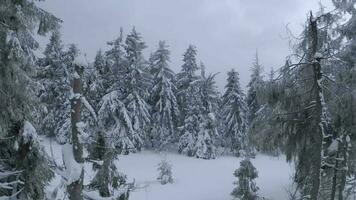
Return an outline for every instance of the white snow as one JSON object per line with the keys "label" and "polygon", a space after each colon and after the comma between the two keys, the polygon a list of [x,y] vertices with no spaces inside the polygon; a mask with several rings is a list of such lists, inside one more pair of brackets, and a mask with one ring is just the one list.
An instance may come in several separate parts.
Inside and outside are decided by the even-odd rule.
{"label": "white snow", "polygon": [[30,122],[26,121],[24,121],[23,131],[22,133],[24,140],[25,143],[27,143],[31,141],[33,141],[37,139],[37,134],[36,130]]}
{"label": "white snow", "polygon": [[329,144],[328,150],[330,153],[335,152],[338,150],[338,142],[339,144],[338,140],[334,139],[330,145]]}
{"label": "white snow", "polygon": [[[207,160],[192,158],[181,155],[169,153],[167,154],[161,154],[153,152],[146,151],[134,154],[126,156],[119,156],[119,161],[116,162],[119,170],[127,175],[129,181],[135,180],[135,184],[139,187],[130,194],[130,200],[202,200],[229,200],[233,198],[229,195],[233,189],[233,181],[235,181],[233,173],[239,166],[241,158],[231,157],[222,157],[212,160]],[[275,200],[283,200],[287,199],[286,189],[289,187],[293,166],[286,163],[285,158],[272,157],[261,155],[257,155],[256,159],[251,160],[259,172],[259,177],[256,184],[260,187],[259,193],[264,197]],[[156,168],[157,164],[164,156],[172,165],[172,173],[174,180],[173,184],[161,185],[156,179],[158,173]]]}
{"label": "white snow", "polygon": [[[120,171],[128,176],[128,183],[134,180],[137,188],[130,193],[130,200],[223,200],[232,200],[230,194],[234,186],[233,183],[236,179],[233,175],[234,170],[238,169],[241,158],[225,156],[210,160],[197,159],[173,153],[160,153],[148,151],[144,151],[140,153],[126,155],[120,155],[115,163]],[[291,183],[290,178],[293,172],[293,166],[285,162],[285,158],[281,157],[273,157],[262,155],[258,155],[252,161],[259,173],[256,183],[260,187],[259,194],[269,199],[278,200],[283,200],[287,199],[287,189]],[[172,173],[174,180],[173,184],[161,185],[157,179],[158,174],[157,165],[162,159],[166,159],[172,166]],[[85,176],[84,183],[87,184],[91,178],[95,175],[92,169],[91,163],[85,163]],[[53,143],[54,158],[58,163],[62,163],[62,157],[60,151],[62,145]],[[56,177],[47,188],[49,195],[60,182],[59,174]],[[50,156],[50,139],[42,138],[41,145],[42,143]],[[63,145],[68,150],[67,154],[72,155],[72,145]],[[94,193],[87,193],[88,196],[95,196]],[[78,175],[79,171],[73,173],[74,177]],[[74,158],[68,159],[73,161]]]}
{"label": "white snow", "polygon": [[63,157],[63,161],[66,168],[65,176],[67,180],[66,181],[68,185],[80,179],[81,173],[82,173],[83,165],[79,163],[76,162],[73,153],[73,146],[70,144],[64,144],[62,148]]}
{"label": "white snow", "polygon": [[82,67],[86,66],[88,62],[87,61],[84,55],[81,54],[79,55],[75,58],[74,63],[75,64]]}
{"label": "white snow", "polygon": [[88,110],[96,122],[97,121],[98,121],[97,115],[94,109],[83,95],[81,99],[83,103],[83,104]]}

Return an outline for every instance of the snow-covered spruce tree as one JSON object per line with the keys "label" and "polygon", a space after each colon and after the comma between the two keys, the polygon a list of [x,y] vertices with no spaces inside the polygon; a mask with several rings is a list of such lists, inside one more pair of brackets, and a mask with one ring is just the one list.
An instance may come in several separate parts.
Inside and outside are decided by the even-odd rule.
{"label": "snow-covered spruce tree", "polygon": [[[337,10],[334,15],[335,19],[341,19],[341,23],[336,28],[338,35],[336,40],[339,44],[337,50],[335,62],[331,63],[333,73],[329,76],[336,82],[329,85],[333,88],[328,88],[333,91],[331,105],[329,109],[334,119],[334,126],[337,131],[350,136],[349,146],[351,147],[349,150],[342,148],[338,151],[338,154],[345,158],[348,154],[350,158],[354,158],[356,155],[356,107],[355,98],[356,100],[356,69],[355,64],[356,58],[353,52],[356,46],[355,27],[356,20],[355,9],[356,1],[352,0],[349,1],[333,0],[333,4]],[[338,167],[342,169],[346,165],[347,170],[340,170],[336,173],[341,177],[337,182],[336,196],[340,199],[346,199],[351,198],[352,193],[356,190],[356,164],[355,159],[347,159],[341,162],[338,162]],[[346,21],[344,16],[348,16]]]}
{"label": "snow-covered spruce tree", "polygon": [[151,92],[150,100],[152,107],[152,118],[151,141],[153,148],[163,149],[168,147],[166,146],[178,140],[178,133],[177,126],[179,114],[179,110],[175,94],[176,92],[176,88],[173,82],[174,73],[169,67],[169,55],[170,53],[164,41],[160,41],[159,46],[156,52],[151,56],[150,61],[150,70],[153,77],[153,86]]}
{"label": "snow-covered spruce tree", "polygon": [[39,73],[38,77],[43,87],[43,91],[41,91],[40,98],[45,107],[44,118],[41,129],[41,132],[46,135],[55,136],[58,142],[63,143],[66,141],[67,137],[65,131],[60,131],[64,124],[68,123],[69,114],[68,111],[69,105],[68,100],[70,88],[69,72],[65,61],[63,45],[61,40],[59,31],[54,31],[52,34],[44,52],[45,57],[40,61],[40,66]]}
{"label": "snow-covered spruce tree", "polygon": [[[202,130],[199,129],[203,128],[201,124],[202,117],[201,113],[202,109],[202,103],[199,94],[198,80],[194,82],[190,83],[189,87],[184,91],[186,91],[185,98],[186,106],[185,104],[186,109],[186,113],[184,119],[183,124],[181,128],[182,130],[181,135],[179,139],[179,143],[178,152],[184,154],[188,156],[197,156],[196,151],[197,153],[196,145],[198,133]],[[199,138],[202,140],[205,138]],[[203,133],[200,134],[203,135]]]}
{"label": "snow-covered spruce tree", "polygon": [[[115,153],[115,147],[109,138],[105,138],[101,137],[100,143],[96,143],[93,150],[97,150],[95,157],[92,154],[91,158],[97,159],[94,160],[93,169],[97,170],[96,174],[89,184],[89,188],[92,189],[97,190],[101,198],[102,197],[109,197],[122,200],[127,200],[129,196],[129,188],[126,182],[126,176],[118,171],[113,161],[116,158]],[[101,136],[103,134],[98,134]]]}
{"label": "snow-covered spruce tree", "polygon": [[103,110],[99,110],[99,115],[97,118],[94,110],[104,108],[104,112],[108,111],[106,106],[111,105],[109,100],[103,102],[109,103],[104,107],[100,102],[107,91],[111,91],[110,84],[114,82],[114,77],[106,58],[99,49],[97,53],[93,66],[85,70],[86,76],[85,92],[84,94],[88,100],[83,104],[88,104],[91,109],[83,110],[84,119],[87,124],[88,130],[86,130],[90,136],[87,146],[89,153],[88,157],[93,164],[93,170],[97,172],[94,177],[90,182],[89,187],[90,191],[86,192],[86,198],[95,199],[106,197],[123,200],[127,200],[129,195],[129,189],[126,183],[126,176],[118,172],[114,162],[113,162],[117,154],[115,145],[120,144],[115,140],[120,138],[110,132],[106,132],[107,129],[104,127],[102,119],[107,118],[115,110],[111,110],[110,114],[105,117],[102,116],[109,113],[103,113]]}
{"label": "snow-covered spruce tree", "polygon": [[168,183],[173,183],[172,169],[172,165],[166,160],[164,159],[158,164],[158,168],[157,169],[159,173],[157,180],[159,180],[162,185],[164,185]]}
{"label": "snow-covered spruce tree", "polygon": [[239,155],[246,151],[248,146],[246,133],[247,129],[246,117],[247,113],[247,107],[245,101],[243,92],[240,87],[239,78],[239,74],[232,69],[228,74],[227,84],[225,85],[226,90],[223,96],[221,112],[221,116],[225,126],[224,136],[223,136],[226,142],[225,146],[231,149],[231,151]]}
{"label": "snow-covered spruce tree", "polygon": [[183,126],[184,123],[183,123],[185,116],[188,111],[187,104],[188,89],[193,82],[199,79],[199,77],[194,73],[199,69],[198,67],[196,59],[197,53],[196,47],[192,45],[189,45],[188,49],[186,51],[183,56],[183,60],[184,64],[182,66],[181,72],[176,75],[177,95],[177,99],[181,114],[180,121],[180,126]]}
{"label": "snow-covered spruce tree", "polygon": [[85,70],[85,75],[86,87],[84,93],[89,102],[93,107],[96,110],[98,110],[99,103],[101,99],[106,93],[109,89],[111,85],[110,82],[112,82],[111,71],[109,65],[108,65],[106,56],[103,54],[101,50],[99,50],[96,55],[92,67],[89,68],[89,70]]}
{"label": "snow-covered spruce tree", "polygon": [[35,89],[38,85],[34,83],[35,68],[34,66],[36,58],[32,52],[39,46],[34,37],[34,32],[42,35],[58,27],[59,20],[51,14],[37,7],[35,2],[25,0],[19,1],[5,0],[0,2],[0,94],[0,158],[0,198],[5,199],[43,199],[45,196],[44,187],[54,175],[48,168],[48,161],[45,154],[40,147],[36,139],[36,131],[30,121],[35,121],[34,117],[38,112],[37,110],[38,106],[35,93]]}
{"label": "snow-covered spruce tree", "polygon": [[258,177],[258,173],[257,169],[256,169],[248,158],[246,158],[240,162],[240,167],[234,172],[234,176],[239,179],[233,183],[237,186],[234,188],[231,194],[234,198],[232,199],[237,200],[256,200],[260,199],[258,196],[257,192],[259,189],[256,184],[254,180]]}
{"label": "snow-covered spruce tree", "polygon": [[[114,71],[115,77],[109,87],[107,92],[100,101],[98,114],[100,123],[103,125],[104,129],[105,137],[110,138],[114,141],[116,148],[124,154],[141,149],[144,141],[144,133],[147,131],[150,120],[149,106],[146,101],[148,94],[147,90],[149,85],[146,73],[143,70],[145,62],[141,51],[146,47],[139,33],[138,34],[134,28],[131,33],[127,36],[124,47],[126,51],[121,61],[122,52],[118,50],[122,45],[119,39],[114,43],[113,48],[106,52],[110,68]],[[120,58],[114,58],[120,55]]]}
{"label": "snow-covered spruce tree", "polygon": [[275,118],[276,114],[280,112],[279,106],[274,103],[278,97],[277,93],[275,92],[277,89],[277,84],[275,80],[274,74],[275,74],[274,70],[272,69],[269,75],[269,80],[264,81],[263,84],[258,87],[256,93],[256,97],[261,107],[253,121],[253,124],[250,123],[248,133],[249,140],[256,150],[267,154],[276,155],[280,154],[283,147],[284,142],[281,138],[282,133],[281,129],[280,124]]}
{"label": "snow-covered spruce tree", "polygon": [[123,76],[123,97],[122,101],[123,101],[129,113],[131,120],[134,133],[131,140],[136,148],[140,150],[142,146],[148,130],[148,125],[150,125],[150,108],[147,102],[148,95],[148,89],[150,85],[150,79],[149,74],[145,72],[146,62],[143,57],[142,51],[146,46],[142,39],[141,35],[134,28],[131,32],[127,37],[125,43],[125,58],[126,62],[124,67]]}
{"label": "snow-covered spruce tree", "polygon": [[260,103],[258,101],[257,92],[259,87],[263,84],[262,67],[259,61],[258,53],[256,51],[256,53],[253,64],[251,70],[252,73],[248,84],[248,88],[246,100],[246,103],[248,107],[248,112],[247,121],[249,125],[253,125],[253,120],[256,118],[257,112],[261,107]]}
{"label": "snow-covered spruce tree", "polygon": [[200,125],[196,143],[195,147],[196,149],[196,157],[206,159],[211,159],[215,158],[216,154],[215,149],[215,141],[218,135],[217,126],[216,115],[218,107],[218,93],[216,87],[214,78],[216,74],[212,75],[211,73],[207,78],[205,75],[205,68],[203,64],[201,64],[201,76],[199,84],[199,89],[200,87],[199,93],[201,100],[202,104],[202,108],[200,116]]}
{"label": "snow-covered spruce tree", "polygon": [[302,198],[307,199],[329,199],[333,196],[332,192],[332,181],[335,157],[334,151],[332,151],[336,139],[342,133],[336,131],[332,125],[324,90],[326,85],[325,80],[326,75],[323,72],[328,64],[332,53],[330,43],[330,37],[328,30],[330,19],[328,14],[322,14],[315,18],[311,14],[301,40],[297,47],[296,53],[300,55],[296,57],[289,57],[299,62],[292,64],[288,62],[281,72],[277,87],[277,105],[281,111],[276,116],[282,127],[283,137],[278,139],[285,140],[284,149],[287,156],[287,160],[294,160],[296,170],[294,180],[297,184]]}

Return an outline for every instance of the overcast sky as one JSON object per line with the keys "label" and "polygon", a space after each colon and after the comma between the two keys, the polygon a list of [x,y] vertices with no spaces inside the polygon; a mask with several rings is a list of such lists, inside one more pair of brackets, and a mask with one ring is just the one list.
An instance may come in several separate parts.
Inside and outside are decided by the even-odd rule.
{"label": "overcast sky", "polygon": [[[198,51],[198,60],[204,62],[208,73],[221,72],[216,79],[221,92],[225,84],[226,72],[232,68],[236,69],[240,74],[242,84],[244,88],[249,81],[250,68],[256,49],[258,49],[260,60],[267,73],[271,67],[276,69],[284,63],[284,58],[290,53],[285,25],[289,24],[290,29],[296,34],[300,32],[309,11],[318,9],[319,0],[47,0],[39,5],[63,20],[61,32],[65,43],[76,43],[81,50],[86,53],[89,60],[93,60],[97,49],[107,49],[106,42],[115,39],[118,35],[122,26],[126,35],[135,26],[137,31],[141,33],[148,47],[145,52],[146,57],[157,48],[158,40],[166,40],[171,49],[171,66],[174,71],[178,72],[182,63],[182,55],[189,44],[194,44]],[[324,4],[330,7],[330,0],[320,0]]]}

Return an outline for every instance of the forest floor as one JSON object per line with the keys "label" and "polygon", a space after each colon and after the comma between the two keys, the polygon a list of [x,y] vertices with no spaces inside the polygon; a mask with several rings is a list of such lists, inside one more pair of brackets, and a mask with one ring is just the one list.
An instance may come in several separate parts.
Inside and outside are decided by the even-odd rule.
{"label": "forest floor", "polygon": [[[143,152],[126,155],[120,155],[115,163],[120,171],[126,174],[129,182],[135,182],[136,188],[130,195],[130,200],[222,200],[229,200],[233,198],[229,195],[234,187],[233,182],[237,179],[233,176],[233,172],[239,167],[240,158],[229,156],[224,156],[211,160],[206,160],[189,157],[173,153],[164,153],[149,151],[141,151]],[[260,189],[259,195],[272,200],[283,200],[287,199],[287,190],[290,186],[293,170],[293,166],[285,161],[285,157],[273,157],[259,154],[252,161],[259,172],[259,176],[256,182]],[[162,159],[166,159],[172,166],[174,183],[165,185],[161,185],[156,179],[158,175],[157,165]],[[54,158],[58,164],[62,164],[61,146],[54,141],[50,142],[48,138],[41,138],[41,142],[49,156]],[[88,182],[94,175],[91,164],[85,164],[85,182]],[[60,177],[57,176],[51,183],[47,190],[54,188],[59,182]]]}

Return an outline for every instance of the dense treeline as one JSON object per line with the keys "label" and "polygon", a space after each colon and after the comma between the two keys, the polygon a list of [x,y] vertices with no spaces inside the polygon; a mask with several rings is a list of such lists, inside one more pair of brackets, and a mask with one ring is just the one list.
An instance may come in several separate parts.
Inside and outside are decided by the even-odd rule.
{"label": "dense treeline", "polygon": [[[0,199],[45,199],[45,186],[51,181],[55,174],[62,177],[63,181],[47,198],[66,199],[67,190],[71,199],[83,198],[82,189],[85,198],[95,199],[93,190],[103,197],[112,197],[122,200],[128,199],[132,184],[126,182],[126,176],[117,171],[114,161],[117,155],[137,152],[143,149],[152,149],[160,151],[174,151],[189,156],[205,159],[213,159],[224,153],[246,157],[234,174],[239,180],[232,195],[238,199],[259,199],[254,179],[258,177],[257,170],[248,159],[258,152],[276,155],[285,154],[288,162],[295,162],[294,199],[351,199],[356,187],[356,117],[356,68],[355,62],[356,12],[354,0],[333,0],[335,9],[330,12],[319,11],[316,15],[310,14],[303,32],[295,42],[294,53],[286,58],[284,66],[266,76],[257,54],[251,68],[251,77],[246,95],[240,85],[239,74],[233,69],[227,73],[227,83],[223,92],[219,93],[214,79],[217,74],[206,74],[206,65],[197,61],[197,47],[189,45],[182,58],[183,63],[180,72],[176,73],[171,70],[169,47],[164,40],[159,42],[156,50],[146,59],[143,54],[146,45],[140,33],[134,28],[125,36],[122,29],[119,37],[107,43],[106,52],[99,49],[93,62],[83,60],[81,53],[75,45],[65,46],[62,41],[59,27],[60,19],[37,7],[33,1],[23,0],[17,1],[5,0],[0,3],[0,146]],[[67,148],[63,151],[64,167],[58,164],[44,152],[37,139],[37,133],[53,138]],[[36,57],[33,52],[39,47],[31,33],[35,31],[41,35],[52,33],[41,58]],[[83,186],[84,173],[83,162],[91,162],[96,175],[89,185]],[[83,157],[82,147],[88,151],[88,157]]]}

